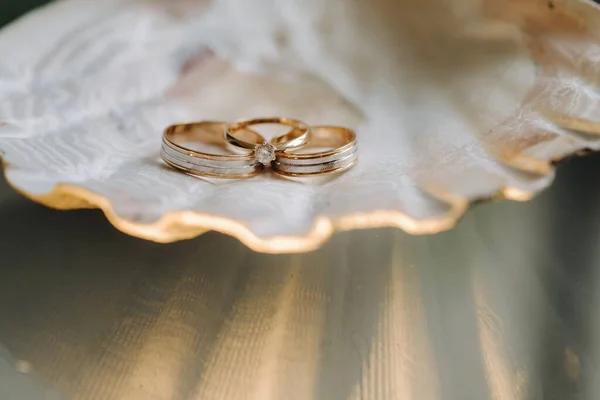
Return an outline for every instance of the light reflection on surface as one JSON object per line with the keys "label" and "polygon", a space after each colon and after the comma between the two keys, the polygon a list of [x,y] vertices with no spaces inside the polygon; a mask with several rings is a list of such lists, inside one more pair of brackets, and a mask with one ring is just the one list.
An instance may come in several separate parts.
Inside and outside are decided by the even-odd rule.
{"label": "light reflection on surface", "polygon": [[560,171],[557,184],[544,195],[527,203],[500,202],[478,206],[454,230],[433,236],[411,236],[393,229],[341,233],[318,252],[298,255],[268,255],[254,253],[230,237],[211,233],[194,240],[161,245],[125,236],[110,226],[97,211],[58,212],[38,206],[0,187],[0,251],[3,261],[0,270],[0,342],[11,354],[11,363],[27,362],[36,376],[74,399],[304,399],[555,399],[598,399],[598,355],[597,270],[598,211],[597,184],[600,155],[567,163]]}

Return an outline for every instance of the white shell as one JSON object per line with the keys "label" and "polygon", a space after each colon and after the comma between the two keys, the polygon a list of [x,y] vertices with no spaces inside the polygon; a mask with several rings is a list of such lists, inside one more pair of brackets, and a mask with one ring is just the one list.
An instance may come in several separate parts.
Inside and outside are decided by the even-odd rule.
{"label": "white shell", "polygon": [[[309,3],[297,10],[292,0],[253,0],[237,8],[222,0],[201,9],[201,2],[128,1],[83,2],[63,0],[37,11],[0,32],[0,150],[10,184],[28,197],[57,208],[100,207],[115,226],[131,235],[162,242],[194,237],[209,229],[234,235],[255,250],[270,252],[308,251],[321,245],[336,230],[394,225],[411,233],[431,233],[452,227],[471,202],[500,195],[525,201],[552,181],[552,161],[581,150],[600,148],[598,103],[599,13],[593,6],[575,1],[556,2],[551,8],[542,0],[491,0],[484,9],[487,19],[478,18],[479,1],[461,0],[455,15],[380,11],[374,15],[389,17],[378,24],[361,12],[349,13]],[[345,174],[320,180],[286,180],[267,175],[239,181],[197,179],[166,168],[159,159],[161,129],[174,122],[203,119],[222,120],[281,114],[316,124],[344,125],[357,130],[360,162]],[[247,14],[268,5],[280,13]],[[368,2],[355,0],[344,7],[364,8]]]}

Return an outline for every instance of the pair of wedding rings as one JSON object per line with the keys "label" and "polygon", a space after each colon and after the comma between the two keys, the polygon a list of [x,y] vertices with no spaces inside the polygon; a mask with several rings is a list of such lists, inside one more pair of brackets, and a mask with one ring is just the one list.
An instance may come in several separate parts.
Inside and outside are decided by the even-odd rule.
{"label": "pair of wedding rings", "polygon": [[[334,126],[310,126],[298,120],[279,117],[240,120],[231,124],[224,122],[206,121],[168,126],[164,131],[161,149],[161,157],[169,166],[192,175],[222,178],[244,178],[254,176],[261,172],[266,165],[270,165],[273,172],[284,176],[305,177],[340,172],[353,166],[357,159],[355,133],[350,129]],[[268,141],[251,127],[265,124],[275,124],[289,126],[289,131]],[[194,144],[210,145],[229,150],[230,154],[216,154],[194,149]]]}

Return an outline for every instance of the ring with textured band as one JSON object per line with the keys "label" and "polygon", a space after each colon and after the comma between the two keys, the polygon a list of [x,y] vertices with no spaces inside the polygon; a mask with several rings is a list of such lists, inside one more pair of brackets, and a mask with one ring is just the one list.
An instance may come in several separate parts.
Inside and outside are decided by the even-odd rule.
{"label": "ring with textured band", "polygon": [[[297,149],[303,146],[308,140],[311,128],[303,122],[298,120],[282,117],[268,117],[266,118],[257,118],[240,120],[233,123],[226,127],[224,133],[226,141],[233,146],[249,150],[253,150],[256,160],[265,165],[269,164],[276,159],[276,154],[282,151]],[[265,140],[261,143],[257,143],[244,139],[241,134],[248,131],[252,125],[274,124],[290,126],[291,129],[284,134],[273,138],[269,143]]]}
{"label": "ring with textured band", "polygon": [[288,176],[314,176],[343,171],[353,166],[357,160],[356,134],[350,129],[334,126],[312,126],[310,132],[309,141],[299,150],[287,150],[276,153],[276,158],[272,165],[273,172]]}
{"label": "ring with textured band", "polygon": [[[161,149],[161,157],[169,166],[192,175],[222,178],[244,178],[256,175],[262,171],[263,164],[257,161],[253,152],[245,154],[212,154],[193,149],[193,144],[211,145],[227,151],[226,143],[223,137],[223,133],[228,125],[226,122],[208,121],[172,125],[166,128],[163,134]],[[266,140],[259,134],[249,129],[245,129],[238,136],[245,141],[257,145],[262,143]]]}

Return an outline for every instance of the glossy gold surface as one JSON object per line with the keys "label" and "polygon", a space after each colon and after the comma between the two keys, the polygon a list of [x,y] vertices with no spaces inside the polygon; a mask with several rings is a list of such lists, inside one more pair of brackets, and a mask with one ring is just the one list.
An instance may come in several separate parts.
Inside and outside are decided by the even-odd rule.
{"label": "glossy gold surface", "polygon": [[224,134],[225,138],[231,145],[242,148],[249,149],[254,149],[256,143],[251,142],[244,139],[239,135],[252,126],[267,124],[285,125],[291,128],[288,132],[271,139],[271,143],[279,150],[291,149],[300,147],[304,145],[308,139],[310,131],[309,126],[301,121],[284,117],[260,117],[240,120],[233,123],[226,127]]}
{"label": "glossy gold surface", "polygon": [[[167,165],[175,169],[192,175],[231,179],[249,178],[256,175],[262,171],[262,166],[258,165],[254,159],[254,155],[250,153],[242,154],[215,154],[196,150],[191,146],[204,145],[212,145],[225,151],[227,143],[222,136],[228,123],[215,121],[200,121],[171,125],[165,129],[163,135],[162,150],[168,149],[178,156],[172,159],[161,152],[162,159]],[[254,131],[247,130],[243,133],[252,142],[257,144],[265,140]],[[241,163],[245,165],[244,172],[232,170],[230,166],[234,168]],[[188,163],[193,160],[195,162],[200,162],[200,166]],[[214,166],[206,170],[208,165]],[[182,157],[188,160],[182,162]],[[250,172],[245,171],[249,168]]]}
{"label": "glossy gold surface", "polygon": [[[273,171],[278,174],[285,176],[304,177],[319,176],[342,172],[354,166],[357,161],[357,151],[356,136],[353,130],[337,126],[311,126],[311,131],[308,140],[304,146],[297,150],[289,150],[277,153],[276,159],[272,165]],[[296,170],[290,171],[290,167]]]}

